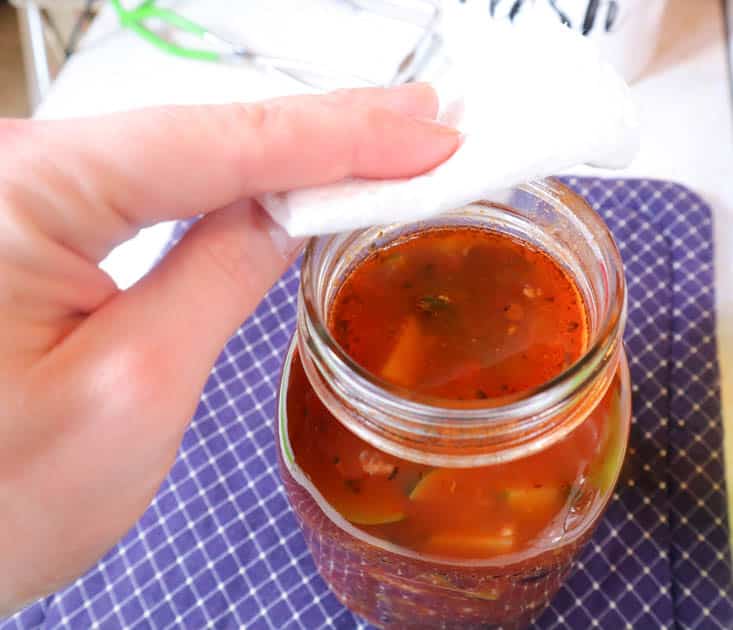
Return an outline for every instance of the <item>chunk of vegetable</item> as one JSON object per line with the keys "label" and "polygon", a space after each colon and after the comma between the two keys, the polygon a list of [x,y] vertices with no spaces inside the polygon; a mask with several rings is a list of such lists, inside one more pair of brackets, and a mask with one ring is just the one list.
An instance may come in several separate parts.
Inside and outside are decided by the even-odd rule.
{"label": "chunk of vegetable", "polygon": [[428,540],[426,551],[434,553],[441,553],[465,556],[474,556],[480,558],[509,552],[513,549],[515,541],[514,532],[509,526],[494,534],[446,533],[437,533]]}
{"label": "chunk of vegetable", "polygon": [[341,515],[352,523],[360,525],[379,525],[398,522],[407,517],[403,502],[368,488],[361,488],[357,485],[351,484],[339,496],[331,498],[334,506]]}
{"label": "chunk of vegetable", "polygon": [[626,447],[622,432],[622,423],[620,413],[620,397],[618,393],[614,393],[610,406],[609,415],[606,421],[608,427],[608,434],[599,459],[591,465],[589,479],[602,494],[610,490],[615,483],[622,467]]}
{"label": "chunk of vegetable", "polygon": [[362,449],[359,454],[359,460],[363,471],[370,476],[378,476],[390,478],[396,470],[396,464],[388,460],[387,456],[373,449]]}
{"label": "chunk of vegetable", "polygon": [[419,311],[435,315],[446,310],[452,302],[448,296],[440,294],[441,295],[426,295],[418,300],[416,305]]}
{"label": "chunk of vegetable", "polygon": [[500,590],[496,587],[488,587],[488,586],[478,590],[466,591],[465,594],[471,597],[484,600],[493,601],[498,600],[501,594]]}
{"label": "chunk of vegetable", "polygon": [[409,495],[409,499],[413,501],[429,501],[443,497],[449,494],[455,493],[457,483],[455,476],[454,471],[450,469],[436,469],[431,471],[420,480]]}
{"label": "chunk of vegetable", "polygon": [[416,317],[411,316],[406,319],[397,342],[382,369],[381,376],[386,380],[397,385],[408,387],[415,385],[420,373],[421,358],[424,347],[424,340],[420,329],[420,325]]}
{"label": "chunk of vegetable", "polygon": [[482,584],[470,590],[466,590],[458,587],[449,579],[445,576],[440,574],[423,574],[417,577],[417,582],[426,582],[443,590],[447,590],[462,595],[468,596],[472,598],[491,601],[497,600],[501,595],[501,591],[498,585]]}
{"label": "chunk of vegetable", "polygon": [[563,504],[567,496],[567,491],[563,488],[555,486],[541,486],[537,487],[529,487],[509,488],[502,494],[511,509],[516,513],[527,516],[535,514],[546,514],[551,511],[559,509]]}

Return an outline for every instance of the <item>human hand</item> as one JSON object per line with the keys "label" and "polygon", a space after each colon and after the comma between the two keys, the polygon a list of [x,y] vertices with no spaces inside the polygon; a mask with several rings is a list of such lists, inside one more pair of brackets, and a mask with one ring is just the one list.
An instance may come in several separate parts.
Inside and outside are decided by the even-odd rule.
{"label": "human hand", "polygon": [[[390,90],[365,90],[280,99],[263,104],[165,108],[68,122],[0,121],[0,390],[5,409],[0,420],[0,617],[64,585],[85,571],[129,529],[146,508],[169,469],[212,366],[225,343],[294,258],[298,248],[250,198],[263,193],[336,181],[347,176],[398,177],[419,174],[447,158],[458,145],[458,133],[426,120],[436,116],[437,98],[429,86],[414,85]],[[190,217],[206,214],[155,269],[130,289],[121,292],[97,265],[113,247],[134,235],[140,228],[163,220]]]}

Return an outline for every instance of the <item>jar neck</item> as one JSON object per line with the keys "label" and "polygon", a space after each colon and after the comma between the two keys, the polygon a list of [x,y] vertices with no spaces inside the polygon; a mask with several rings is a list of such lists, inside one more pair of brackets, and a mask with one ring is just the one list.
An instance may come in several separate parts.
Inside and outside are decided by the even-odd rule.
{"label": "jar neck", "polygon": [[[556,181],[534,182],[498,195],[495,200],[478,202],[418,224],[389,226],[313,239],[307,246],[303,264],[298,309],[298,348],[305,372],[317,395],[336,418],[365,441],[396,456],[436,466],[463,467],[497,463],[528,455],[556,443],[584,421],[608,389],[619,366],[625,310],[625,288],[621,259],[610,232],[595,212],[577,195]],[[354,267],[374,250],[411,233],[436,227],[470,226],[505,232],[540,247],[566,269],[582,292],[588,313],[589,341],[585,353],[565,371],[542,386],[510,396],[473,402],[442,401],[425,397],[385,382],[356,364],[341,348],[329,332],[327,324],[330,306],[338,288]]]}

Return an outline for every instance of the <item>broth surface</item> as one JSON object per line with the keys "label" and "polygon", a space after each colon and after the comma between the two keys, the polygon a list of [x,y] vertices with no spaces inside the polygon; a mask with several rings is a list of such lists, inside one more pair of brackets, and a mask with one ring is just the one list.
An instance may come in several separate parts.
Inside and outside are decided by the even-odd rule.
{"label": "broth surface", "polygon": [[579,292],[566,272],[550,256],[522,241],[503,234],[475,228],[432,229],[375,252],[357,265],[339,289],[330,311],[330,330],[339,344],[361,366],[390,383],[428,396],[457,400],[486,399],[514,393],[544,384],[574,362],[583,353],[587,340],[586,311]]}

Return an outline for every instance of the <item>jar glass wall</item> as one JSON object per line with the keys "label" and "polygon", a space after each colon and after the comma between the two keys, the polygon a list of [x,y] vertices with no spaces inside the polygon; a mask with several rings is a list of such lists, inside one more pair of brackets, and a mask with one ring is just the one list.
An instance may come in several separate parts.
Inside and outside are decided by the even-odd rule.
{"label": "jar glass wall", "polygon": [[[548,181],[529,184],[418,224],[396,225],[315,239],[309,243],[303,265],[297,333],[285,364],[280,394],[278,436],[282,480],[320,572],[343,603],[378,626],[399,628],[523,626],[539,615],[570,571],[574,557],[589,538],[610,497],[623,462],[631,418],[629,377],[621,340],[625,315],[625,287],[620,257],[606,226],[580,198],[559,183]],[[328,329],[328,314],[337,291],[352,270],[373,252],[409,235],[445,228],[471,227],[506,234],[543,251],[566,271],[582,294],[588,321],[588,344],[582,356],[559,375],[538,387],[485,401],[450,406],[384,382],[355,363],[334,340]],[[361,457],[360,465],[383,475],[377,483],[349,479],[337,483],[297,452],[303,439],[329,444],[346,444]],[[332,465],[339,471],[351,465],[334,450]],[[504,524],[487,529],[486,522]]]}

